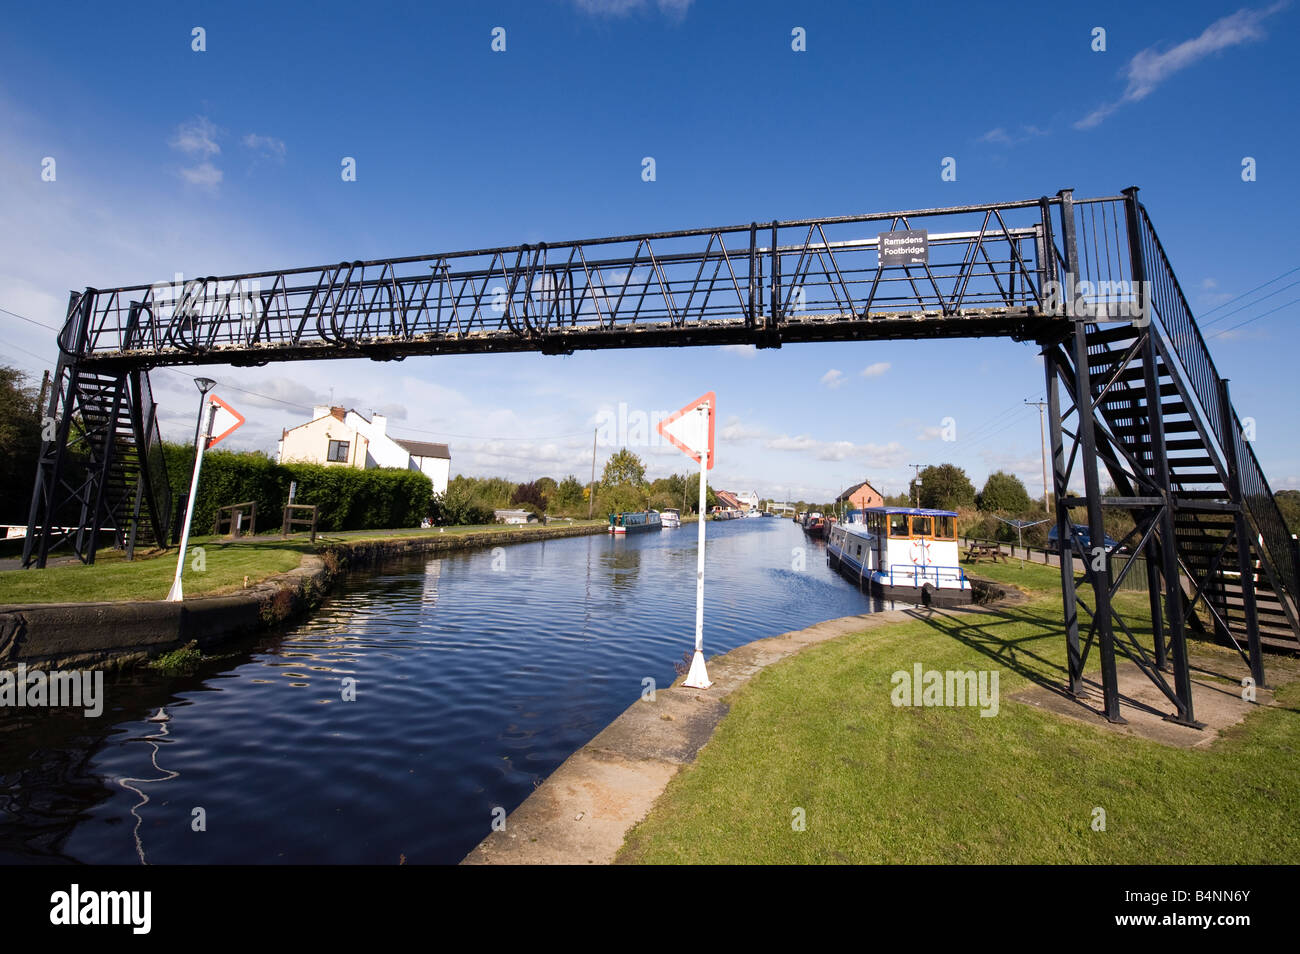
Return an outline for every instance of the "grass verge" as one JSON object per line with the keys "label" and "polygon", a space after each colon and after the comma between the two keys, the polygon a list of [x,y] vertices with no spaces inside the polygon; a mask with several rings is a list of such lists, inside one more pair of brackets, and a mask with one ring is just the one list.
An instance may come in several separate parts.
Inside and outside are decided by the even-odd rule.
{"label": "grass verge", "polygon": [[[449,527],[442,531],[413,529],[356,531],[318,535],[315,546],[302,535],[282,541],[276,533],[233,540],[225,537],[192,537],[183,578],[185,597],[228,593],[242,588],[246,577],[250,585],[298,567],[304,555],[330,544],[390,540],[443,534],[456,537],[487,533],[521,533],[539,528],[535,524],[526,526],[497,525]],[[97,551],[95,564],[88,566],[77,563],[57,565],[38,571],[20,569],[0,571],[0,605],[127,600],[162,600],[169,590],[176,568],[177,549],[137,554],[135,561],[125,561],[122,551],[105,548]],[[604,521],[552,522],[551,527],[603,525]],[[203,549],[202,570],[196,569],[196,547]]]}
{"label": "grass verge", "polygon": [[[1258,710],[1208,749],[1184,750],[1078,723],[1015,702],[1009,697],[1037,680],[1064,681],[1064,642],[1055,568],[981,565],[976,574],[1015,584],[1031,599],[984,614],[936,614],[928,620],[886,626],[812,647],[765,670],[731,697],[732,708],[695,762],[674,778],[647,818],[630,833],[617,860],[636,863],[916,863],[1295,864],[1300,857],[1300,682],[1279,689],[1277,707]],[[979,708],[896,708],[891,702],[891,674],[920,662],[926,670],[998,670],[1001,703],[996,717],[981,717]],[[1121,594],[1124,613],[1141,619],[1146,596]],[[1106,830],[1092,828],[1097,807],[1105,810]]]}

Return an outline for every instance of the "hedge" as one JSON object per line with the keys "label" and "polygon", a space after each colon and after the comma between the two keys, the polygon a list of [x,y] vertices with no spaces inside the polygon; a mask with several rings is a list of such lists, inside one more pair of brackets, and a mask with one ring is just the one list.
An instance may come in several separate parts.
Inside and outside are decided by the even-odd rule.
{"label": "hedge", "polygon": [[[296,503],[318,505],[318,530],[327,531],[416,527],[429,512],[433,487],[430,478],[419,471],[396,469],[366,469],[298,463],[278,464],[263,454],[213,451],[204,455],[192,532],[199,534],[210,532],[217,508],[247,501],[257,502],[259,530],[278,529],[291,482],[297,481]],[[188,493],[194,450],[183,445],[166,446],[167,467],[175,498]]]}

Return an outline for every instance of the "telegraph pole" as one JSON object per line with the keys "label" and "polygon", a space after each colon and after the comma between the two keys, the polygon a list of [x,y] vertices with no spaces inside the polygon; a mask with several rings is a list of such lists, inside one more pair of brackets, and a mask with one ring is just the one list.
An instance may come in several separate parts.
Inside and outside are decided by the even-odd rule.
{"label": "telegraph pole", "polygon": [[1040,433],[1042,452],[1043,492],[1045,513],[1050,511],[1048,488],[1047,447],[1044,417],[1044,411],[1047,405],[1045,401],[1034,402],[1026,400],[1024,404],[1038,407],[1040,418]]}
{"label": "telegraph pole", "polygon": [[916,470],[915,478],[912,484],[912,494],[914,507],[919,507],[919,493],[920,483],[919,472],[922,466],[928,466],[919,464],[908,464]]}
{"label": "telegraph pole", "polygon": [[591,480],[589,488],[589,519],[592,519],[594,510],[595,488],[595,476],[596,455],[598,428],[593,430],[593,452],[592,457]]}

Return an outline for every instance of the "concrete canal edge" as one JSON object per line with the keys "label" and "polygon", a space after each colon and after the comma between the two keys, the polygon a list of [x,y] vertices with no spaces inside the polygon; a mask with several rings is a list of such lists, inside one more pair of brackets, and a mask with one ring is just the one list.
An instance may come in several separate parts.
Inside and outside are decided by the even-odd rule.
{"label": "concrete canal edge", "polygon": [[319,553],[306,555],[298,568],[229,594],[191,598],[178,603],[143,601],[32,604],[0,606],[0,669],[13,668],[23,662],[30,668],[47,669],[136,664],[195,642],[204,652],[231,640],[281,625],[315,609],[345,573],[412,555],[431,555],[607,532],[604,524],[541,527],[459,534],[440,534],[336,543],[322,546]]}
{"label": "concrete canal edge", "polygon": [[[460,862],[466,865],[515,864],[610,864],[623,844],[627,832],[646,817],[671,780],[683,767],[693,762],[729,709],[729,697],[766,667],[828,640],[930,616],[934,609],[915,608],[836,618],[803,629],[753,641],[707,661],[713,685],[708,691],[684,688],[679,677],[672,687],[655,691],[653,699],[639,698],[614,721],[557,768],[520,806],[507,816],[503,830],[492,832]],[[980,579],[983,607],[1023,601],[1023,594]],[[988,611],[979,607],[942,609],[945,613],[978,613]]]}

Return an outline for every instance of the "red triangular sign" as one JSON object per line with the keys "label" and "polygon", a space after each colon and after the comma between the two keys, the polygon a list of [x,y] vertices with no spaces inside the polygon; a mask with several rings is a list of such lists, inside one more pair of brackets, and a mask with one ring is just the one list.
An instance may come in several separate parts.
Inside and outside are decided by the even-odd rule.
{"label": "red triangular sign", "polygon": [[216,411],[212,416],[210,436],[206,445],[209,449],[228,436],[239,427],[245,423],[245,418],[214,394],[208,397]]}
{"label": "red triangular sign", "polygon": [[[714,465],[714,441],[716,410],[716,396],[714,392],[709,392],[657,424],[658,432],[698,463],[703,453],[707,455],[706,469],[712,469]],[[706,414],[700,415],[697,410],[702,407],[706,408]],[[702,421],[707,416],[707,424]]]}

